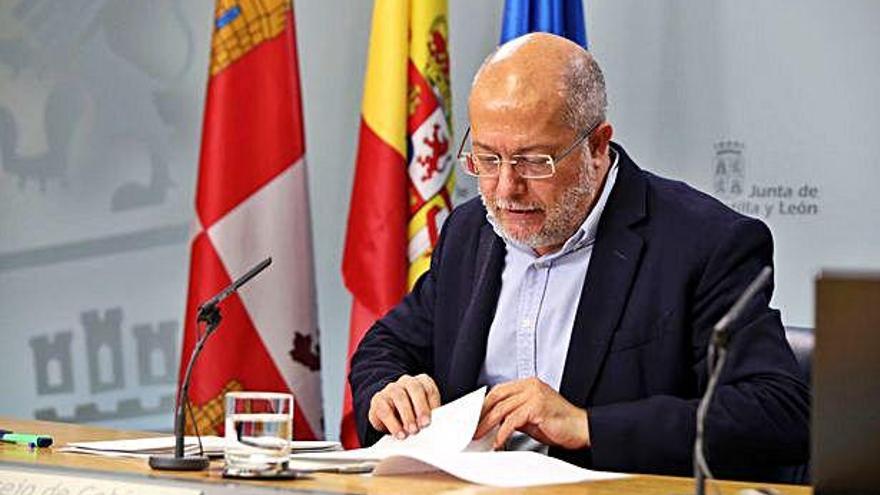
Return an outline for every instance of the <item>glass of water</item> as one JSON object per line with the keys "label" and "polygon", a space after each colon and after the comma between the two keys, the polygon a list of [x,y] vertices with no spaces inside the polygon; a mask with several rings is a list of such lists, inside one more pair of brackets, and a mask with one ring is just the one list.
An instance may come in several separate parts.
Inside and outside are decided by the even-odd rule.
{"label": "glass of water", "polygon": [[225,395],[225,447],[224,454],[226,466],[225,474],[232,476],[270,476],[283,472],[287,467],[291,447],[293,411],[293,398],[292,394],[264,392],[232,392]]}

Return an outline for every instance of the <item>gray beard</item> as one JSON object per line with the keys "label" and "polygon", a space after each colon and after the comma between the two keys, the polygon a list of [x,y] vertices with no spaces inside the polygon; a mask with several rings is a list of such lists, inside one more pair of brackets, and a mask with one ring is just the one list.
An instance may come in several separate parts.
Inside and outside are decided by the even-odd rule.
{"label": "gray beard", "polygon": [[[559,201],[555,204],[544,208],[545,220],[539,231],[523,236],[514,234],[506,230],[500,221],[495,222],[498,231],[504,239],[533,249],[562,244],[570,237],[584,221],[586,214],[582,209],[591,202],[594,193],[594,189],[586,171],[582,169],[578,175],[576,183],[564,191]],[[499,202],[488,202],[480,191],[480,198],[489,213],[493,218],[498,219]]]}

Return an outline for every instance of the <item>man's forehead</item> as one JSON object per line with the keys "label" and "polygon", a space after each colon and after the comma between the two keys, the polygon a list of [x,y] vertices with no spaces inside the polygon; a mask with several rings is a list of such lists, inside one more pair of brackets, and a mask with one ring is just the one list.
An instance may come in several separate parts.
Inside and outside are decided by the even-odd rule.
{"label": "man's forehead", "polygon": [[471,89],[469,101],[471,108],[484,107],[496,109],[511,108],[539,108],[562,98],[565,92],[564,64],[553,65],[533,58],[515,57],[486,66],[481,72]]}
{"label": "man's forehead", "polygon": [[525,78],[515,74],[505,77],[494,78],[474,89],[469,100],[469,112],[472,123],[499,121],[514,121],[524,119],[529,122],[538,122],[547,120],[561,111],[564,101],[564,92],[559,84],[553,85],[551,81],[538,81],[532,78]]}

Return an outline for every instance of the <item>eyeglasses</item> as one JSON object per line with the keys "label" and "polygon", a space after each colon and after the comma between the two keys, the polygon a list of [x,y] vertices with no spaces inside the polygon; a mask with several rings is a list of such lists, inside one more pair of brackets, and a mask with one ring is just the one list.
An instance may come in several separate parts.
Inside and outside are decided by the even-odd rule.
{"label": "eyeglasses", "polygon": [[502,163],[509,163],[520,178],[529,179],[542,179],[552,177],[556,171],[556,165],[577,148],[599,125],[601,121],[596,123],[578,136],[576,140],[562,152],[555,156],[547,154],[519,154],[511,156],[510,160],[505,160],[496,153],[476,153],[472,151],[464,152],[464,147],[470,132],[469,125],[460,145],[457,156],[458,160],[467,174],[476,177],[498,177]]}

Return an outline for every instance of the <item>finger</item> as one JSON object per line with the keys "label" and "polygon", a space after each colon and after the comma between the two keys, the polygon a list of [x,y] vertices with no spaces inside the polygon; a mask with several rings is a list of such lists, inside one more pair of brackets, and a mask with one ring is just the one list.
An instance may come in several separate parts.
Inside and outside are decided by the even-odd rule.
{"label": "finger", "polygon": [[414,415],[417,422],[417,428],[427,426],[430,422],[430,408],[428,404],[428,400],[427,393],[421,381],[415,379],[411,379],[402,383],[406,390],[412,403],[414,410]]}
{"label": "finger", "polygon": [[515,413],[506,417],[499,427],[493,447],[496,451],[504,447],[507,441],[514,431],[524,425],[525,421],[524,422],[525,415],[518,411]]}
{"label": "finger", "polygon": [[508,382],[495,386],[487,395],[484,401],[481,411],[481,419],[499,403],[510,397],[517,395],[527,395],[528,389],[528,379],[522,379]]}
{"label": "finger", "polygon": [[[389,388],[389,393],[398,416],[404,428],[410,435],[418,432],[415,420],[412,404],[406,389],[401,384],[397,384],[393,387]],[[405,438],[406,432],[401,436]],[[400,434],[397,438],[401,438]]]}
{"label": "finger", "polygon": [[486,412],[479,422],[476,434],[481,436],[499,424],[508,416],[524,405],[528,401],[528,397],[523,394],[516,394],[507,397],[500,402],[496,403],[494,407]]}
{"label": "finger", "polygon": [[516,392],[517,389],[516,382],[507,382],[495,386],[488,392],[484,400],[481,412],[481,418],[498,403]]}
{"label": "finger", "polygon": [[368,413],[368,419],[372,427],[376,430],[382,432],[388,432],[387,428],[379,419],[376,412],[376,407],[373,402]]}
{"label": "finger", "polygon": [[529,399],[523,394],[517,394],[507,398],[499,403],[485,414],[479,423],[474,436],[475,439],[480,439],[493,428],[500,423],[509,415],[524,404]]}
{"label": "finger", "polygon": [[373,423],[374,428],[380,431],[386,431],[390,434],[398,438],[406,438],[401,424],[397,417],[391,399],[385,394],[376,401],[375,416],[378,423]]}
{"label": "finger", "polygon": [[421,374],[415,377],[420,381],[427,391],[428,401],[429,407],[432,409],[439,407],[442,403],[440,393],[438,387],[432,378],[426,374]]}

